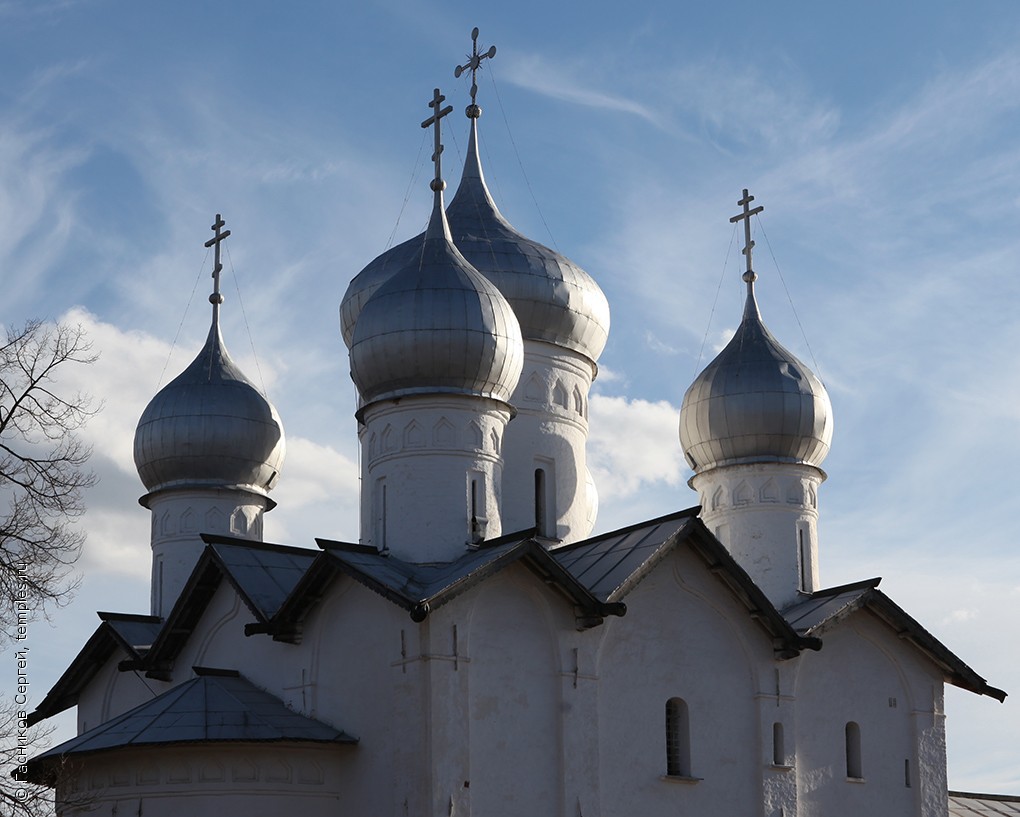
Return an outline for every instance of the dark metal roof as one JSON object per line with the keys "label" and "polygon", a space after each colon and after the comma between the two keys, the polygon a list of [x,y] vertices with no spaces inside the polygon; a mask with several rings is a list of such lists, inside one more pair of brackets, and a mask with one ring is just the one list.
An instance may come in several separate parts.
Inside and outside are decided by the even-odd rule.
{"label": "dark metal roof", "polygon": [[876,587],[881,580],[877,578],[815,592],[808,598],[784,610],[783,616],[803,636],[816,636],[839,623],[856,611],[866,609],[889,625],[899,637],[912,643],[942,670],[946,682],[979,694],[987,695],[1003,702],[1007,693],[990,685],[979,675],[913,618]]}
{"label": "dark metal roof", "polygon": [[998,815],[1004,815],[1008,817],[1020,817],[1020,796],[971,793],[954,791],[949,791],[949,811],[950,817],[994,817]]}
{"label": "dark metal roof", "polygon": [[485,543],[452,562],[436,564],[417,564],[404,561],[366,546],[318,539],[324,557],[315,562],[273,621],[265,626],[250,626],[248,632],[268,632],[281,639],[291,638],[300,622],[338,574],[345,574],[410,612],[414,620],[421,621],[433,610],[510,564],[520,561],[563,594],[592,620],[611,614],[622,615],[623,606],[603,603],[569,573],[541,544],[531,537],[533,530],[508,535]]}
{"label": "dark metal roof", "polygon": [[137,660],[144,656],[155,639],[163,621],[154,616],[99,612],[102,622],[71,663],[37,707],[28,717],[29,726],[76,705],[80,694],[94,676],[119,648],[130,659]]}
{"label": "dark metal roof", "polygon": [[29,777],[38,780],[44,777],[49,766],[70,756],[120,748],[203,742],[269,742],[292,741],[353,744],[358,740],[331,726],[292,711],[277,697],[257,687],[234,670],[216,670],[194,667],[196,677],[32,759],[29,763]]}
{"label": "dark metal roof", "polygon": [[685,539],[694,523],[698,509],[694,508],[555,549],[552,553],[559,563],[601,600],[612,601],[623,597],[636,584],[635,579],[641,577],[665,555],[673,537]]}
{"label": "dark metal roof", "polygon": [[255,615],[261,620],[267,620],[275,614],[319,553],[311,549],[271,544],[224,536],[203,535],[203,539],[210,547],[227,576]]}
{"label": "dark metal roof", "polygon": [[783,611],[784,616],[793,627],[803,634],[816,635],[844,618],[861,607],[866,601],[869,591],[877,587],[881,579],[875,578],[856,583],[819,591]]}
{"label": "dark metal roof", "polygon": [[623,599],[669,552],[681,545],[690,547],[773,639],[774,646],[783,657],[790,657],[804,648],[818,649],[820,642],[811,636],[802,637],[787,622],[697,517],[698,508],[693,508],[549,551],[531,535],[535,531],[524,531],[487,542],[453,562],[438,564],[414,564],[362,545],[319,539],[324,555],[312,565],[271,622],[246,626],[246,633],[269,633],[279,640],[297,640],[302,621],[340,574],[347,575],[408,611],[413,619],[420,622],[433,610],[512,563],[520,562],[576,608],[579,629],[599,625],[606,615],[625,615]]}

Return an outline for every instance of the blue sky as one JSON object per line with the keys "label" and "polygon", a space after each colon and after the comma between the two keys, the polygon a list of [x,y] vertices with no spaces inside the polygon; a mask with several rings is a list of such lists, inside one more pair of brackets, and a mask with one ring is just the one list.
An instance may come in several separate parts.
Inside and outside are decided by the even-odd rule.
{"label": "blue sky", "polygon": [[499,51],[479,77],[483,161],[495,199],[516,228],[570,256],[598,280],[611,302],[613,324],[591,405],[591,458],[602,500],[600,530],[695,504],[676,438],[677,412],[687,385],[734,328],[741,312],[740,258],[729,219],[745,186],[766,208],[756,228],[759,303],[771,331],[824,378],[834,405],[835,435],[821,496],[821,577],[828,586],[881,574],[882,588],[993,684],[1013,693],[1004,705],[952,689],[947,694],[951,787],[1020,793],[1020,663],[1015,642],[1020,575],[1015,529],[1020,407],[1017,234],[1020,211],[1020,5],[1008,2],[855,3],[814,8],[792,3],[586,3],[581,14],[548,3],[476,4],[414,0],[367,4],[245,2],[153,4],[89,0],[0,0],[0,324],[63,316],[86,323],[103,359],[79,381],[106,404],[88,430],[102,482],[90,495],[83,586],[73,606],[34,626],[40,656],[34,681],[39,698],[96,625],[93,609],[147,612],[148,524],[131,458],[133,428],[148,399],[190,361],[208,330],[209,260],[203,247],[216,211],[228,221],[224,319],[227,344],[252,378],[265,384],[286,425],[289,449],[266,539],[312,546],[314,536],[356,539],[357,467],[353,393],[336,311],[349,279],[380,251],[422,229],[430,206],[427,135],[418,127],[437,84],[456,108],[444,137],[446,177],[455,187],[466,143],[469,80],[452,76],[470,48],[471,27]]}

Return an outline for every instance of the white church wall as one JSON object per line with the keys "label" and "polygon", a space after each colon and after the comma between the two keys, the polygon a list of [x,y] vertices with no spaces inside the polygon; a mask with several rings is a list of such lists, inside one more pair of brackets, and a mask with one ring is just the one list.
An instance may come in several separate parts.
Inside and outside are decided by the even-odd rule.
{"label": "white church wall", "polygon": [[77,725],[79,734],[97,726],[147,701],[170,688],[170,685],[148,678],[134,671],[122,672],[117,665],[129,657],[122,650],[117,650],[95,674],[90,682],[81,692],[77,706]]}
{"label": "white church wall", "polygon": [[[607,620],[598,662],[602,814],[674,815],[679,813],[752,815],[761,813],[760,736],[755,696],[759,689],[758,667],[772,664],[771,640],[690,552],[681,550],[668,558],[627,597],[628,611],[625,617]],[[680,698],[686,705],[689,731],[678,740],[689,746],[688,761],[667,775],[667,701]]]}
{"label": "white church wall", "polygon": [[352,814],[404,814],[403,806],[405,778],[415,775],[413,764],[422,762],[415,749],[415,737],[422,716],[408,700],[414,689],[401,683],[407,678],[403,654],[413,651],[415,625],[405,611],[349,578],[341,577],[331,584],[327,595],[304,622],[300,645],[286,645],[276,670],[292,680],[284,685],[301,684],[301,690],[274,691],[292,705],[307,704],[302,713],[339,728],[359,739],[359,743],[347,756],[339,773],[339,784],[350,800]]}
{"label": "white church wall", "polygon": [[58,788],[58,813],[63,817],[120,817],[137,814],[146,817],[223,817],[230,814],[251,817],[276,817],[296,814],[305,817],[334,817],[339,813],[347,813],[348,799],[339,782],[338,771],[352,747],[288,743],[258,744],[209,743],[154,747],[132,747],[90,756],[87,767],[69,769],[67,782]]}
{"label": "white church wall", "polygon": [[[928,662],[923,661],[888,627],[863,610],[823,634],[822,651],[805,653],[797,659],[796,696],[797,711],[796,758],[800,807],[803,817],[853,817],[869,813],[919,814],[925,817],[943,817],[947,814],[944,739],[940,700],[942,681]],[[859,751],[850,745],[859,741]]]}
{"label": "white church wall", "polygon": [[[514,566],[488,582],[484,593],[473,593],[467,654],[469,759],[470,813],[480,814],[517,814],[547,817],[567,813],[563,805],[563,791],[560,677],[556,622],[565,605],[542,588],[523,566]],[[562,609],[550,610],[550,600]]]}

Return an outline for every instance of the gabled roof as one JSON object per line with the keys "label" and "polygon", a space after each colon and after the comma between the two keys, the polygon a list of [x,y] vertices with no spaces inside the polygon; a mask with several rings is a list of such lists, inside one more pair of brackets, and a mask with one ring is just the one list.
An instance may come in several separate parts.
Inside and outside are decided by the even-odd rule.
{"label": "gabled roof", "polygon": [[699,506],[555,549],[551,554],[599,599],[608,603],[617,602],[626,596],[676,547],[686,545],[701,559],[712,574],[724,584],[749,613],[773,637],[773,644],[780,657],[791,657],[804,648],[820,649],[820,641],[812,636],[797,634],[762,591],[698,517]]}
{"label": "gabled roof", "polygon": [[1007,693],[991,686],[979,675],[877,587],[881,579],[877,578],[837,587],[812,593],[808,598],[784,610],[783,615],[798,632],[806,636],[818,635],[837,625],[857,610],[866,609],[888,624],[900,637],[910,642],[941,668],[946,682],[970,691],[1004,701]]}
{"label": "gabled roof", "polygon": [[600,622],[605,615],[623,615],[623,605],[601,601],[573,576],[532,536],[530,530],[486,542],[453,562],[436,564],[410,563],[363,545],[317,539],[324,553],[311,567],[272,621],[265,625],[248,625],[247,633],[268,632],[280,640],[292,640],[301,622],[322,596],[335,577],[341,574],[347,575],[409,612],[414,621],[423,621],[429,613],[505,567],[519,561],[558,590],[582,611],[588,624]]}
{"label": "gabled roof", "polygon": [[147,653],[161,626],[162,620],[154,616],[99,612],[102,622],[71,663],[37,707],[28,717],[28,724],[32,725],[75,705],[81,692],[97,673],[119,649],[130,659],[139,660]]}
{"label": "gabled roof", "polygon": [[1000,814],[1006,817],[1020,817],[1020,797],[1016,796],[973,793],[949,791],[949,811],[950,817],[995,817]]}
{"label": "gabled roof", "polygon": [[207,546],[145,659],[124,662],[121,669],[143,669],[153,677],[165,676],[171,663],[183,648],[223,580],[227,580],[259,622],[266,622],[276,614],[281,605],[319,554],[310,549],[260,542],[234,537],[202,534]]}
{"label": "gabled roof", "polygon": [[318,554],[316,550],[258,542],[227,536],[206,535],[201,536],[212,551],[227,577],[256,617],[261,621],[269,620],[279,609]]}
{"label": "gabled roof", "polygon": [[279,698],[257,687],[234,670],[218,670],[195,667],[196,677],[30,760],[28,778],[37,782],[44,782],[55,765],[70,757],[128,747],[151,747],[171,744],[221,742],[277,742],[288,741],[351,744],[357,743],[357,739],[331,726],[292,711]]}
{"label": "gabled roof", "polygon": [[246,633],[269,633],[279,640],[298,640],[302,622],[338,575],[345,574],[409,612],[413,620],[422,621],[429,613],[509,565],[520,562],[575,606],[579,629],[599,625],[607,615],[625,615],[624,597],[675,548],[687,544],[728,588],[772,637],[775,648],[786,658],[805,648],[817,649],[821,643],[811,636],[803,637],[793,629],[697,517],[696,507],[552,550],[547,550],[528,530],[485,543],[452,562],[440,564],[414,564],[366,546],[318,539],[323,555],[309,569],[271,622],[246,626]]}

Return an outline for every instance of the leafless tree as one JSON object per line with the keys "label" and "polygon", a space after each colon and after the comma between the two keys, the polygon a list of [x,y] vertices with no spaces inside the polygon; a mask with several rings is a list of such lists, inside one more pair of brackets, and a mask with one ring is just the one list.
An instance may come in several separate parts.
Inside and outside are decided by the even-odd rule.
{"label": "leafless tree", "polygon": [[[74,364],[87,365],[97,360],[82,327],[31,320],[19,327],[9,328],[0,343],[0,621],[0,654],[13,647],[15,662],[19,667],[29,622],[51,606],[68,602],[77,582],[72,569],[81,549],[85,533],[74,524],[83,511],[83,491],[95,482],[94,474],[86,468],[91,450],[76,433],[96,411],[88,394],[63,390],[57,378]],[[44,747],[46,730],[27,727],[25,687],[19,687],[21,694],[0,700],[0,813],[14,817],[37,817],[54,813],[51,788],[25,781],[26,760]]]}
{"label": "leafless tree", "polygon": [[92,450],[76,433],[95,412],[90,396],[79,392],[63,394],[55,378],[73,364],[87,365],[97,360],[82,327],[33,321],[8,329],[0,351],[0,613],[7,642],[17,638],[18,627],[45,610],[46,605],[66,602],[75,586],[71,568],[79,555],[85,533],[74,524],[83,511],[83,491],[96,481],[86,466]]}

